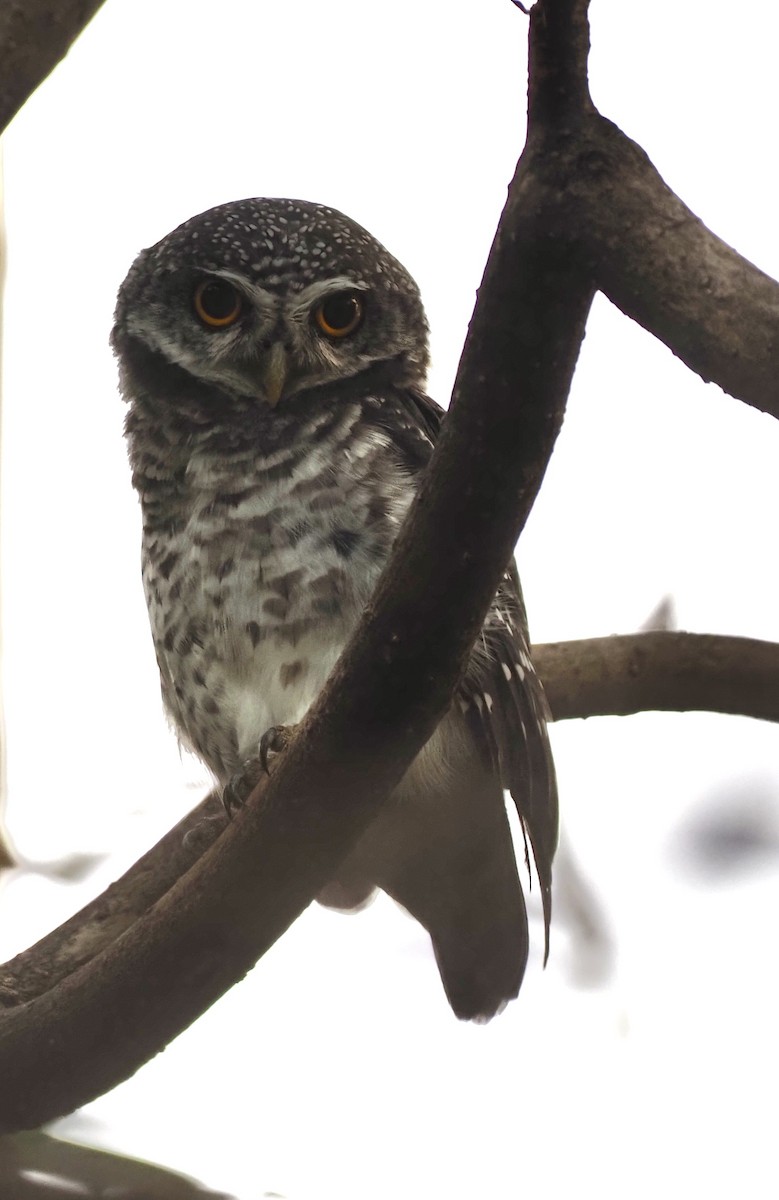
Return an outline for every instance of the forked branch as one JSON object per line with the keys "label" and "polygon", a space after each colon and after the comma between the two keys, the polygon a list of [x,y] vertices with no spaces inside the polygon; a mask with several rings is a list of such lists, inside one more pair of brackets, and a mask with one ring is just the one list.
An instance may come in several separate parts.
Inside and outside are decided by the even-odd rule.
{"label": "forked branch", "polygon": [[274,775],[200,859],[121,936],[49,990],[7,1011],[0,1027],[0,1121],[5,1127],[34,1125],[90,1099],[136,1069],[238,980],[306,907],[371,820],[446,710],[474,639],[537,492],[560,425],[592,295],[588,274],[547,235],[532,170],[519,169],[502,217],[459,370],[452,409],[428,473],[375,596],[349,646]]}
{"label": "forked branch", "polygon": [[[230,826],[200,826],[200,846],[182,842],[181,827],[85,912],[81,928],[71,922],[24,956],[21,987],[8,977],[7,1010],[0,1025],[0,1128],[37,1125],[92,1098],[138,1068],[243,975],[309,903],[365,828],[445,711],[492,595],[537,493],[558,432],[594,288],[600,287],[696,368],[753,405],[774,412],[779,296],[775,285],[696,224],[651,168],[642,152],[593,109],[587,89],[587,0],[538,0],[531,17],[529,135],[500,222],[458,372],[452,408],[424,483],[365,618],[272,778],[260,787]],[[714,299],[677,296],[681,282],[670,261],[683,245],[697,287],[708,272]],[[713,309],[724,313],[743,352],[734,352]]]}

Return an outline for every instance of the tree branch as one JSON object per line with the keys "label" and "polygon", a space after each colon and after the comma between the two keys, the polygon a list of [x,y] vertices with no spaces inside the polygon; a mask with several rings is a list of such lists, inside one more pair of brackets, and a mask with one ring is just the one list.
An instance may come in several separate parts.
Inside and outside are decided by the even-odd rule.
{"label": "tree branch", "polygon": [[4,0],[0,5],[0,131],[4,130],[25,102],[66,54],[73,43],[100,7],[104,0]]}
{"label": "tree branch", "polygon": [[[774,412],[776,286],[737,257],[702,228],[693,230],[637,147],[593,110],[586,87],[587,0],[539,0],[531,14],[529,135],[495,239],[458,373],[452,409],[415,505],[359,628],[271,780],[265,781],[227,829],[216,821],[198,828],[203,855],[181,837],[199,818],[181,824],[127,877],[86,910],[87,916],[44,939],[52,972],[34,949],[15,961],[26,970],[23,986],[9,969],[5,997],[9,1007],[0,1026],[0,1127],[34,1126],[85,1102],[133,1072],[243,975],[310,902],[366,827],[447,708],[475,636],[543,477],[558,431],[594,287],[599,286],[694,366],[758,407]],[[759,364],[722,347],[722,333],[708,334],[709,301],[694,294],[710,270],[714,299]],[[693,245],[706,261],[693,272],[694,288],[681,300],[672,256]],[[634,651],[622,674],[646,681],[652,673]],[[746,290],[764,298],[752,305]]]}
{"label": "tree branch", "polygon": [[538,645],[533,648],[534,661],[542,679],[555,720],[606,715],[626,715],[646,711],[711,711],[779,722],[779,645],[759,640],[679,632],[653,632]]}
{"label": "tree branch", "polygon": [[779,414],[779,285],[711,232],[667,186],[642,149],[593,108],[586,85],[586,57],[589,46],[586,0],[539,0],[531,12],[529,114],[529,144],[539,131],[548,149],[548,123],[556,123],[555,154],[544,163],[549,191],[557,190],[557,203],[549,210],[550,229],[555,224],[558,237],[589,264],[594,284],[624,312],[657,337],[705,381],[713,381],[735,397],[777,418]]}
{"label": "tree branch", "polygon": [[[554,720],[601,715],[621,715],[649,710],[699,710],[723,712],[779,721],[779,645],[748,639],[684,633],[654,632],[534,646],[534,658],[549,698]],[[0,975],[0,1003],[22,1005],[52,989],[53,996],[62,996],[55,985],[110,947],[145,914],[218,838],[225,824],[220,803],[212,796],[175,828],[119,881],[57,930],[7,964]]]}
{"label": "tree branch", "polygon": [[137,1069],[242,976],[312,900],[365,829],[446,711],[470,649],[536,494],[557,435],[592,296],[592,286],[581,265],[548,234],[545,218],[548,199],[532,154],[520,162],[495,239],[459,369],[452,406],[432,462],[375,595],[348,647],[272,778],[261,785],[228,828],[184,876],[116,940],[49,990],[7,1011],[0,1029],[0,1122],[4,1128],[35,1126],[94,1097]]}
{"label": "tree branch", "polygon": [[598,287],[625,313],[666,344],[684,362],[707,382],[714,381],[732,396],[779,418],[779,285],[716,236],[670,190],[643,151],[606,120],[599,118],[588,132],[588,150],[579,172],[593,181],[583,197],[582,216],[593,262],[598,262]]}

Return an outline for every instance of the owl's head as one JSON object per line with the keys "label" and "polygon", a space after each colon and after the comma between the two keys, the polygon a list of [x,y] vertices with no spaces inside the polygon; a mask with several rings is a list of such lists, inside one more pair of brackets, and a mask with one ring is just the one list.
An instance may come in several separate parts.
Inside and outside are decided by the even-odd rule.
{"label": "owl's head", "polygon": [[273,407],[311,388],[351,378],[379,365],[386,368],[388,382],[422,385],[428,361],[427,324],[416,284],[400,263],[369,233],[341,213],[321,205],[295,200],[258,198],[223,204],[188,220],[136,259],[119,291],[112,342],[126,376],[133,363],[170,365],[202,384],[226,394],[263,402]]}

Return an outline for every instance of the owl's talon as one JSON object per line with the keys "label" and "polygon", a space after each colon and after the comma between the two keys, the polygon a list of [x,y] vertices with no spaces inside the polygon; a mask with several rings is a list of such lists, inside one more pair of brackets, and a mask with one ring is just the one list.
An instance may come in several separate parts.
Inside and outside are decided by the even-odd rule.
{"label": "owl's talon", "polygon": [[262,737],[259,744],[257,757],[249,758],[231,778],[223,789],[222,800],[228,818],[232,819],[236,811],[243,807],[248,797],[264,774],[268,777],[272,772],[277,758],[287,746],[294,731],[294,726],[279,725],[269,728]]}
{"label": "owl's talon", "polygon": [[266,774],[270,775],[276,758],[284,751],[289,743],[294,729],[293,726],[280,725],[270,727],[263,735],[260,740],[258,752],[259,763]]}
{"label": "owl's talon", "polygon": [[228,819],[232,819],[236,811],[242,807],[248,794],[245,785],[245,778],[242,772],[237,772],[226,785],[222,793],[222,800]]}
{"label": "owl's talon", "polygon": [[230,779],[222,792],[222,801],[228,818],[232,819],[236,812],[243,807],[248,797],[261,777],[260,765],[256,757],[246,761],[243,765]]}

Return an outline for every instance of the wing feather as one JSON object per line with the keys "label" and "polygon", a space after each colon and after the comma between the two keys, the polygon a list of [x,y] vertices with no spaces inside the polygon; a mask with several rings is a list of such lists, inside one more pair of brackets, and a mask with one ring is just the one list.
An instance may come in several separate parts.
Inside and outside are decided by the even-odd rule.
{"label": "wing feather", "polygon": [[[549,929],[551,914],[552,862],[557,846],[559,820],[556,776],[546,723],[550,718],[549,705],[531,659],[525,607],[515,562],[511,562],[500,583],[459,691],[460,707],[483,757],[513,797],[526,840],[531,842],[544,907],[545,957],[549,954]],[[408,445],[404,448],[418,457],[421,467],[429,460],[445,411],[421,391],[408,391],[403,398],[408,418]]]}
{"label": "wing feather", "polygon": [[[526,613],[516,565],[512,559],[502,579],[459,689],[457,703],[484,761],[510,793],[519,815],[526,847],[530,841],[540,886],[545,924],[545,961],[548,956],[551,909],[552,863],[558,839],[559,817],[556,777],[546,724],[550,715],[544,691],[532,663]],[[406,421],[401,432],[401,447],[409,459],[421,468],[429,461],[445,411],[422,391],[410,390],[403,393],[402,404]]]}

